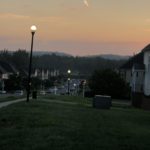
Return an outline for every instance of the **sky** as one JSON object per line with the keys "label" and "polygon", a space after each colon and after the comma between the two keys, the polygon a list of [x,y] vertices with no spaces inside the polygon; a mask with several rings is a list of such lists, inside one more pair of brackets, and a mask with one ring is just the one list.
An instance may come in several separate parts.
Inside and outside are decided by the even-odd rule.
{"label": "sky", "polygon": [[107,54],[132,55],[141,51],[146,45],[150,43],[150,0],[79,0],[0,0],[0,50],[6,49],[11,50],[23,49],[30,50],[31,40],[30,25],[37,25],[37,30],[35,34],[34,43],[34,51],[53,51],[62,52],[78,56],[90,55]]}

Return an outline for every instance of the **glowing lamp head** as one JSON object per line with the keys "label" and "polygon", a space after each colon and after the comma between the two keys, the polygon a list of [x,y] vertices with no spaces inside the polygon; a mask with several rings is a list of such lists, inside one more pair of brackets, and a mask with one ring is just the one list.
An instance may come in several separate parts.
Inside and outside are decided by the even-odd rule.
{"label": "glowing lamp head", "polygon": [[31,33],[35,33],[37,29],[38,28],[34,25],[32,26],[31,26],[30,30],[31,28]]}
{"label": "glowing lamp head", "polygon": [[69,75],[71,72],[71,70],[66,71],[68,72]]}

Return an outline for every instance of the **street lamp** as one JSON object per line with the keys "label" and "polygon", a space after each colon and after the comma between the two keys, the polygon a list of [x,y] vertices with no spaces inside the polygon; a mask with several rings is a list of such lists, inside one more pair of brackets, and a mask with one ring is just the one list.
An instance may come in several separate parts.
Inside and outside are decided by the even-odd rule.
{"label": "street lamp", "polygon": [[71,70],[70,69],[66,72],[69,74],[71,74]]}
{"label": "street lamp", "polygon": [[85,96],[85,90],[86,80],[84,80],[83,85],[83,99]]}
{"label": "street lamp", "polygon": [[71,70],[70,69],[67,71],[68,75],[68,95],[70,95],[70,78]]}
{"label": "street lamp", "polygon": [[31,29],[30,27],[32,36],[31,41],[31,47],[30,58],[29,65],[28,78],[27,92],[27,102],[29,102],[29,98],[31,85],[31,76],[32,62],[32,58],[33,44],[34,36],[37,29],[35,25],[33,25],[32,27],[31,25]]}
{"label": "street lamp", "polygon": [[72,84],[74,85],[74,95],[78,94],[77,93],[77,87],[76,89],[77,84],[76,83]]}

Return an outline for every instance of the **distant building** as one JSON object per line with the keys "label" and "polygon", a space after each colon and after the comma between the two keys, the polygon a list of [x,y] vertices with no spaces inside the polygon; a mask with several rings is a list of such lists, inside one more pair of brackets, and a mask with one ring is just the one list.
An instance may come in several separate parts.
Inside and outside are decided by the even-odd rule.
{"label": "distant building", "polygon": [[46,80],[50,78],[51,77],[56,77],[60,75],[59,72],[59,70],[55,70],[43,69],[35,69],[32,75],[32,76],[37,77],[43,80]]}
{"label": "distant building", "polygon": [[50,73],[50,77],[56,77],[60,75],[60,74],[59,70],[51,70]]}
{"label": "distant building", "polygon": [[0,61],[0,80],[4,79],[8,79],[9,77],[9,75],[14,74],[18,72],[17,70],[13,65],[3,61]]}
{"label": "distant building", "polygon": [[123,78],[125,79],[128,84],[129,82],[129,84],[131,88],[132,98],[132,102],[134,106],[138,107],[149,108],[150,110],[150,44],[145,47],[145,48],[141,50],[141,52],[129,59],[120,69],[120,73],[122,77]]}
{"label": "distant building", "polygon": [[16,74],[18,72],[16,68],[11,64],[0,60],[0,83],[1,85],[0,86],[2,91],[4,91],[5,83],[3,82],[7,79],[9,79],[9,76],[13,74]]}

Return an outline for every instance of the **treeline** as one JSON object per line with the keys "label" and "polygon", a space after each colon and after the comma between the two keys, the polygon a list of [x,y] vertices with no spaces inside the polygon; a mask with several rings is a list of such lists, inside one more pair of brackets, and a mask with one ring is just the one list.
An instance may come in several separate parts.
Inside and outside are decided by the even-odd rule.
{"label": "treeline", "polygon": [[[75,73],[77,72],[81,74],[86,74],[90,75],[93,71],[98,70],[109,69],[113,69],[113,70],[118,68],[126,61],[124,60],[110,60],[99,57],[82,57],[64,56],[59,56],[55,54],[50,54],[52,55],[45,54],[47,55],[37,56],[33,56],[33,68],[52,69],[56,69],[60,71],[61,73],[65,73],[68,69],[70,69]],[[29,61],[29,54],[26,50],[22,50],[20,49],[18,50],[10,53],[10,51],[6,50],[4,50],[0,51],[0,60],[12,64],[20,70],[27,70]]]}

